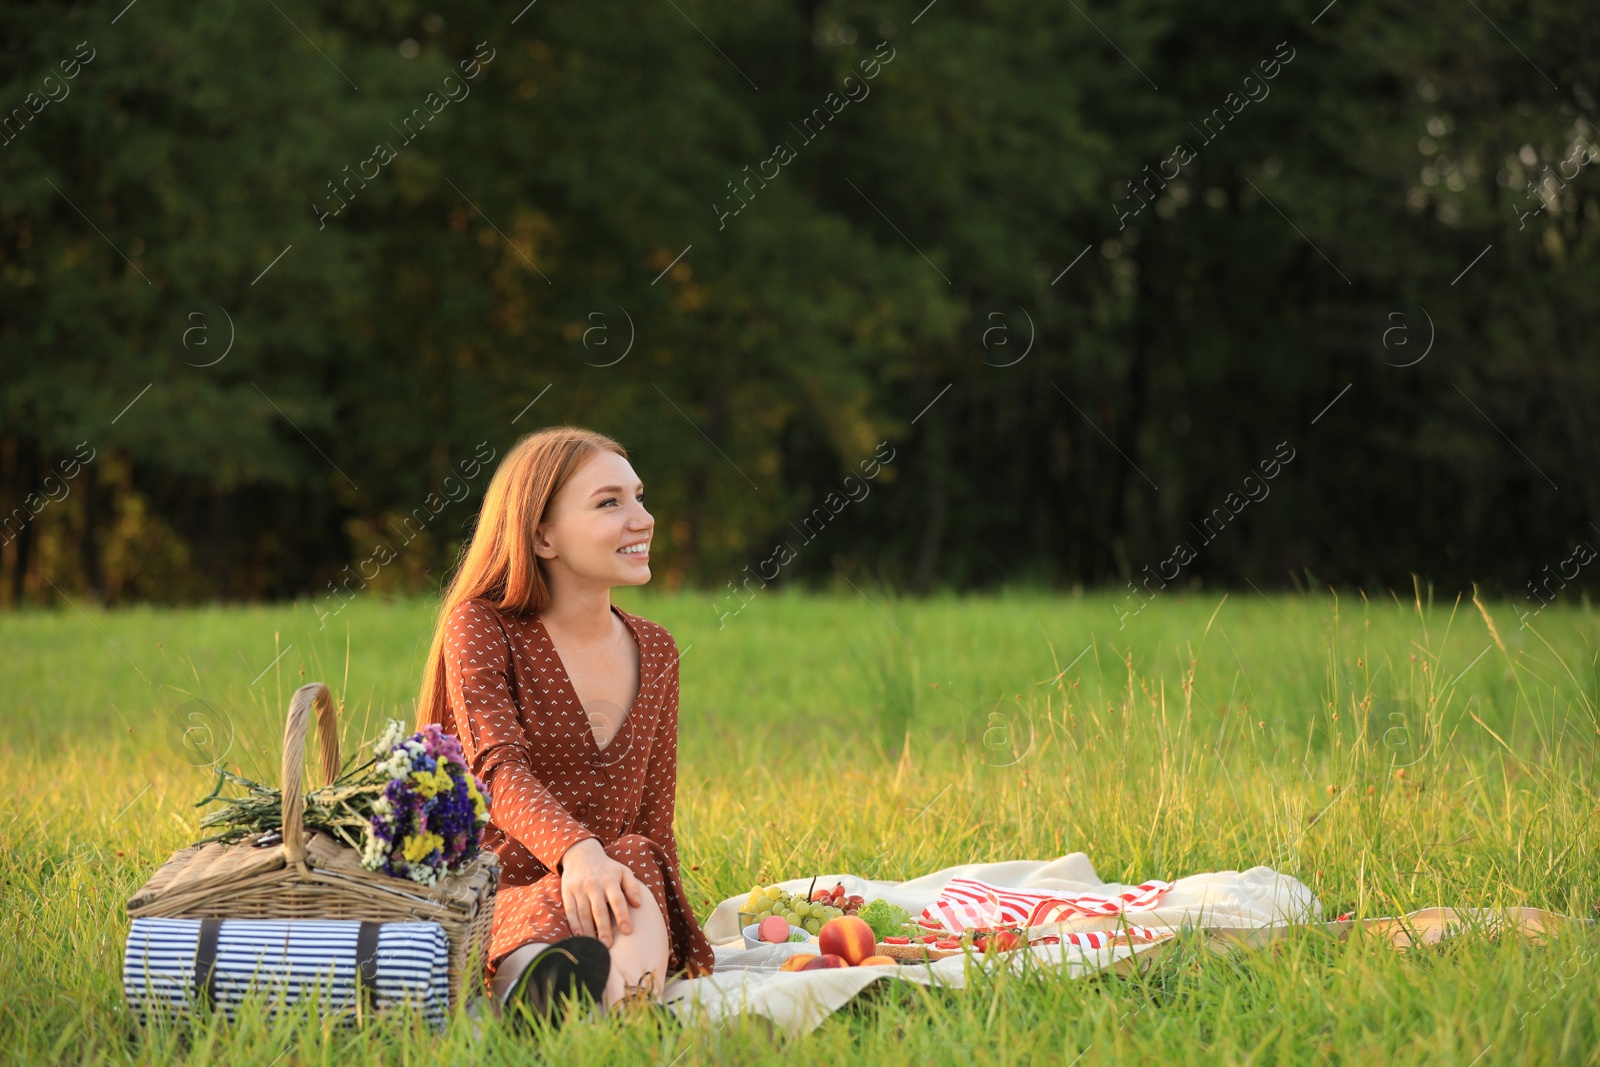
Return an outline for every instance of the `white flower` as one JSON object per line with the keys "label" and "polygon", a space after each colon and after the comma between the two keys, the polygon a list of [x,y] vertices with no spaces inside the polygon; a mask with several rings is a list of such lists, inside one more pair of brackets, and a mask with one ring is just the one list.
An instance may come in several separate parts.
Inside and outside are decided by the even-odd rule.
{"label": "white flower", "polygon": [[376,870],[381,867],[385,856],[385,846],[381,839],[369,832],[365,844],[361,860],[362,867],[369,870]]}
{"label": "white flower", "polygon": [[384,753],[394,748],[407,734],[405,725],[401,720],[392,718],[387,721],[374,746],[376,752]]}

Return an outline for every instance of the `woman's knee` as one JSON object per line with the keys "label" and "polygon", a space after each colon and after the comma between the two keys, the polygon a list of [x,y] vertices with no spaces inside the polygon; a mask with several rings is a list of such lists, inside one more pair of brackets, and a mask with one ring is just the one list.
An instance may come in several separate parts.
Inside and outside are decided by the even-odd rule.
{"label": "woman's knee", "polygon": [[608,853],[612,854],[614,859],[618,854],[629,853],[639,855],[650,855],[655,844],[653,840],[645,835],[635,834],[628,834],[618,838],[608,849]]}

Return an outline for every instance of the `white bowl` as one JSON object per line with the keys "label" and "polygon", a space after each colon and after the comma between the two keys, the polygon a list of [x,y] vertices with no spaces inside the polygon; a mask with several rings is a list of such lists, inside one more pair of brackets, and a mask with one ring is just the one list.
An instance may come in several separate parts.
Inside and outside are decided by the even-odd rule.
{"label": "white bowl", "polygon": [[[758,935],[759,923],[754,923],[743,928],[742,933],[747,948],[753,948],[772,943],[762,941]],[[802,927],[790,923],[791,939],[797,932],[807,941],[815,940],[815,935],[812,935]],[[794,941],[783,943],[800,943]]]}

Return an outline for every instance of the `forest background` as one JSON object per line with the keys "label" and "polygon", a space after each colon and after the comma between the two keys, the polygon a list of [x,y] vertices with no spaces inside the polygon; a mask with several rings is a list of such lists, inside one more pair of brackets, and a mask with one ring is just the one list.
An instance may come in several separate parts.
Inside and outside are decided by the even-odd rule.
{"label": "forest background", "polygon": [[[408,3],[168,5],[10,3],[0,13],[0,603],[237,601],[435,590],[469,531],[494,459],[527,430],[567,422],[611,433],[630,449],[660,523],[657,581],[723,598],[787,537],[794,555],[777,582],[876,579],[908,590],[1110,586],[1134,606],[1163,586],[1411,588],[1413,575],[1452,595],[1476,582],[1531,609],[1592,584],[1599,481],[1597,14],[1595,3],[1264,3],[826,2]],[[892,450],[871,484],[847,478]]]}

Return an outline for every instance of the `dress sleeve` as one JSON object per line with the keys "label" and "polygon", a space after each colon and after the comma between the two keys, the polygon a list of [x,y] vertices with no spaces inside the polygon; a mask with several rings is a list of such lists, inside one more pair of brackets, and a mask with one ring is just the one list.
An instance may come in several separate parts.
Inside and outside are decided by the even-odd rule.
{"label": "dress sleeve", "polygon": [[676,874],[679,864],[674,829],[676,778],[676,753],[678,737],[679,675],[679,654],[674,640],[667,634],[667,661],[660,683],[662,687],[662,708],[647,767],[640,808],[631,832],[646,836],[661,846]]}
{"label": "dress sleeve", "polygon": [[487,786],[490,797],[490,818],[497,827],[528,849],[549,871],[557,871],[562,856],[574,843],[595,836],[569,813],[536,776],[529,761],[521,720],[510,692],[511,652],[507,636],[491,607],[468,600],[454,610],[447,621],[444,654],[449,700],[469,767]]}

